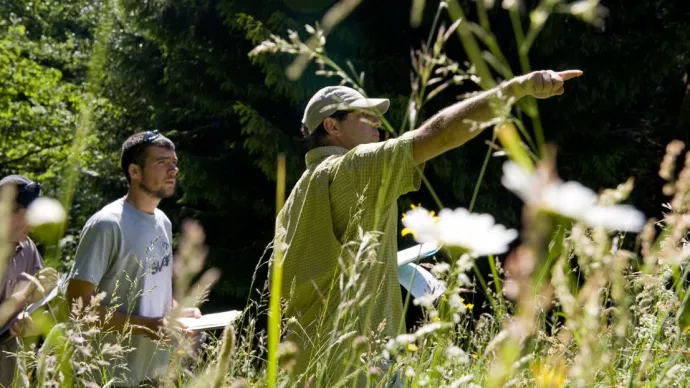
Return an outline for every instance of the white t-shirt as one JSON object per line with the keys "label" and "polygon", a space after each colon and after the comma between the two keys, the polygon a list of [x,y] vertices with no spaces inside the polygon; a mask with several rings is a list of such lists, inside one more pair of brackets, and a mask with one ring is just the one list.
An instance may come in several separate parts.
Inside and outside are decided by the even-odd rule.
{"label": "white t-shirt", "polygon": [[[97,286],[97,292],[106,292],[104,306],[119,305],[118,311],[146,317],[160,317],[166,314],[172,303],[172,233],[171,222],[161,210],[156,209],[154,214],[142,212],[122,198],[107,205],[88,220],[82,231],[73,267],[68,278],[89,282]],[[153,379],[166,373],[169,360],[169,349],[156,344],[144,335],[133,335],[130,344],[122,344],[135,349],[126,355],[127,365],[110,365],[108,378],[117,377],[119,384],[136,385],[146,379]],[[116,336],[111,334],[110,340],[114,340]]]}

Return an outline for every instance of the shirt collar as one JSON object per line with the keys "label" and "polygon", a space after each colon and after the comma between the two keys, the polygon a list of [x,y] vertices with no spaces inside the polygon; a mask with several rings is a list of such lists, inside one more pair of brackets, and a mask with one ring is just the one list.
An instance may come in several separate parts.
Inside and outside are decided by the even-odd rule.
{"label": "shirt collar", "polygon": [[335,155],[345,155],[348,151],[347,149],[342,147],[336,146],[323,146],[311,150],[306,153],[305,158],[306,163],[308,168],[312,168],[319,164],[325,159],[330,156]]}

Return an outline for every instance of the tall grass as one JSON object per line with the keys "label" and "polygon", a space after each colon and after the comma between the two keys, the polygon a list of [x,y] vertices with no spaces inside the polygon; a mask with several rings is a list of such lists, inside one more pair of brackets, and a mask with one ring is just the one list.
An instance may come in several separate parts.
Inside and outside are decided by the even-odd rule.
{"label": "tall grass", "polygon": [[[268,364],[267,368],[268,385],[272,388],[276,386],[278,366],[278,345],[280,340],[281,328],[281,292],[283,273],[283,247],[275,247],[275,258],[272,262],[271,269],[271,294],[269,303],[268,330]],[[285,181],[286,173],[285,158],[283,154],[278,155],[277,172],[276,203],[276,214],[278,214],[282,208],[285,200]]]}
{"label": "tall grass", "polygon": [[[241,320],[225,329],[219,339],[210,334],[200,349],[180,336],[175,338],[169,374],[162,379],[163,386],[359,386],[384,386],[401,377],[404,386],[493,387],[518,386],[687,386],[690,315],[690,295],[686,283],[690,253],[685,237],[690,225],[687,209],[690,196],[690,153],[686,154],[683,169],[678,173],[673,169],[685,145],[672,142],[660,169],[660,176],[668,182],[664,192],[673,197],[662,220],[651,220],[636,238],[634,250],[622,249],[624,240],[632,237],[541,212],[527,205],[523,210],[522,245],[505,258],[489,257],[490,279],[478,270],[476,260],[454,249],[437,258],[433,271],[448,287],[439,301],[419,297],[410,302],[422,310],[423,318],[406,333],[393,338],[383,337],[380,322],[372,322],[372,331],[358,332],[354,313],[377,293],[367,285],[369,263],[376,260],[377,232],[357,230],[358,212],[353,212],[351,242],[343,247],[340,275],[333,281],[343,299],[333,301],[332,316],[323,316],[321,332],[305,373],[299,376],[291,370],[301,351],[291,341],[279,342],[286,330],[300,330],[295,321],[281,315],[281,302],[292,295],[281,295],[281,247],[276,247],[271,263],[271,282],[260,286],[262,296],[248,302]],[[441,2],[426,44],[413,53],[411,94],[404,122],[394,125],[381,116],[384,126],[395,135],[417,127],[423,106],[452,86],[469,81],[486,90],[513,73],[490,27],[486,5],[494,5],[494,1],[476,1],[477,24],[469,21],[458,1]],[[104,363],[123,360],[132,331],[119,334],[116,342],[106,342],[94,312],[101,295],[88,306],[52,316],[44,332],[46,339],[41,348],[20,352],[22,369],[16,385],[102,386],[116,383],[119,378],[107,374]],[[555,154],[544,138],[536,100],[528,99],[516,103],[531,120],[531,132],[513,113],[514,100],[496,100],[496,120],[478,125],[495,128],[481,171],[493,160],[489,155],[498,148],[524,169],[555,176]],[[297,77],[312,60],[319,68],[318,73],[363,91],[362,76],[351,66],[340,66],[324,54],[327,34],[358,2],[341,3],[321,26],[306,26],[310,38],[304,43],[297,32],[289,32],[289,40],[276,36],[256,47],[250,55],[297,53],[300,59],[290,69],[290,76]],[[603,11],[591,0],[571,4],[544,0],[533,9],[526,30],[515,1],[505,1],[516,39],[521,74],[530,70],[529,52],[546,19],[554,12],[567,12],[598,25]],[[176,282],[182,284],[176,299],[187,305],[198,304],[219,274],[208,272],[196,286],[191,283],[203,267],[203,234],[197,226],[187,226],[176,260],[181,266]],[[444,44],[457,34],[472,64],[468,68],[444,55]],[[625,200],[632,189],[632,180],[600,192],[598,202],[612,205]],[[74,151],[77,156],[90,126],[90,106],[85,104]],[[275,207],[280,210],[285,196],[284,159],[280,159]],[[473,296],[477,291],[487,295],[487,313],[473,317]],[[73,173],[63,189],[64,205],[69,206],[77,181]],[[257,319],[268,316],[268,333],[257,332]],[[0,251],[9,256],[5,230],[0,229]],[[7,206],[0,206],[0,228],[6,224]],[[469,208],[473,206],[484,175],[480,174]],[[447,28],[440,21],[446,12],[454,24]],[[444,207],[428,181],[424,180],[440,208]],[[96,50],[93,64],[103,60],[103,51]],[[10,203],[4,192],[0,205]],[[317,295],[326,301],[331,295]],[[76,171],[76,160],[69,171]],[[663,230],[657,237],[655,227]]]}

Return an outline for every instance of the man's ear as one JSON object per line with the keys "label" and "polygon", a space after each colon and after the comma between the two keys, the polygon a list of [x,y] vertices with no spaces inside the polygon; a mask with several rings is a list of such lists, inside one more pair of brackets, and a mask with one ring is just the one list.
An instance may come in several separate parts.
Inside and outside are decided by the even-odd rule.
{"label": "man's ear", "polygon": [[130,177],[131,178],[141,178],[141,167],[138,165],[133,163],[128,165],[128,170]]}
{"label": "man's ear", "polygon": [[337,120],[333,118],[329,117],[326,117],[323,122],[323,126],[327,134],[332,136],[336,134],[338,130]]}

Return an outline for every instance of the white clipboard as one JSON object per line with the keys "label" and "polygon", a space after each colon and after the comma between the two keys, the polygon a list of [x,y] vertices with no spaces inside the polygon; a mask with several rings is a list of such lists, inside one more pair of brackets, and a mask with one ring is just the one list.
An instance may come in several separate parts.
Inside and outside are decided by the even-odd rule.
{"label": "white clipboard", "polygon": [[201,318],[185,317],[178,318],[179,322],[187,326],[187,329],[194,331],[201,331],[218,329],[223,328],[240,317],[242,315],[242,311],[238,310],[231,310],[229,311],[202,315]]}
{"label": "white clipboard", "polygon": [[397,262],[398,266],[402,266],[409,263],[425,258],[432,256],[438,252],[441,247],[436,243],[426,243],[418,245],[403,250],[398,252],[397,257]]}
{"label": "white clipboard", "polygon": [[[60,284],[57,284],[52,290],[46,294],[39,300],[27,306],[23,311],[27,312],[28,314],[32,314],[40,308],[46,305],[53,299],[58,295]],[[7,322],[0,330],[0,335],[1,335],[8,331],[10,327],[14,322],[16,317]]]}
{"label": "white clipboard", "polygon": [[44,297],[39,300],[28,306],[25,311],[30,314],[34,313],[37,310],[47,304],[58,295],[58,290],[59,292],[60,285],[58,284],[48,293]]}

